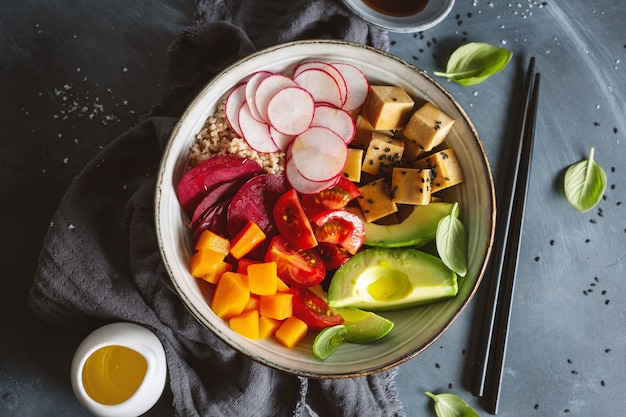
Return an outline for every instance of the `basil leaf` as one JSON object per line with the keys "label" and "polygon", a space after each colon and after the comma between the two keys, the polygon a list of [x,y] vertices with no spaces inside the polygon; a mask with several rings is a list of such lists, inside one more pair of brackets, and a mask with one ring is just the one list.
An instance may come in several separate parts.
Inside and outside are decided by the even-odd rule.
{"label": "basil leaf", "polygon": [[459,84],[466,86],[477,84],[482,82],[489,77],[503,69],[508,63],[513,55],[511,51],[490,44],[478,42],[473,42],[461,46],[452,53],[448,60],[446,68],[446,72],[432,72],[437,76],[446,77]]}
{"label": "basil leaf", "polygon": [[564,191],[567,199],[574,208],[581,212],[585,212],[595,207],[601,199],[606,188],[607,179],[604,170],[594,160],[594,147],[591,147],[588,159],[569,166],[565,173],[564,180]]}
{"label": "basil leaf", "polygon": [[458,203],[455,202],[451,210],[450,214],[442,218],[439,222],[437,227],[435,240],[438,254],[445,265],[450,269],[462,277],[466,275],[467,269],[467,235],[463,224],[458,218]]}
{"label": "basil leaf", "polygon": [[430,392],[426,392],[424,393],[434,401],[434,406],[435,412],[438,417],[480,417],[478,413],[465,401],[460,397],[454,394],[448,393],[444,393],[436,395]]}

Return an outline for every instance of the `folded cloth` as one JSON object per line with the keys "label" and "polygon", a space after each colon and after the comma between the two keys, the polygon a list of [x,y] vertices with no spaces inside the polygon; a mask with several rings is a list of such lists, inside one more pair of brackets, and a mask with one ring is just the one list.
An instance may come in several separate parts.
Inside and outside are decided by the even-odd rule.
{"label": "folded cloth", "polygon": [[396,416],[404,414],[395,389],[393,370],[351,379],[321,380],[293,376],[262,365],[239,353],[197,322],[178,297],[163,266],[158,250],[154,224],[153,207],[156,174],[163,149],[178,118],[202,85],[225,66],[256,50],[286,41],[311,38],[337,38],[370,44],[381,49],[388,48],[386,32],[367,26],[332,0],[211,1],[201,0],[197,3],[197,24],[182,31],[173,43],[170,52],[170,71],[174,78],[174,88],[141,122],[115,140],[90,162],[67,190],[52,220],[45,238],[28,304],[40,318],[53,324],[87,332],[112,321],[131,321],[146,326],[158,336],[165,349],[175,412],[181,416],[369,416]]}

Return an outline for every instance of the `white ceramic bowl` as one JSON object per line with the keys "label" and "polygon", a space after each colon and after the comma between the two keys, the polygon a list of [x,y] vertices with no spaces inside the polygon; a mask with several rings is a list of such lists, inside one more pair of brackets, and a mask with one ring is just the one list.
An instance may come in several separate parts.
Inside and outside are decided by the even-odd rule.
{"label": "white ceramic bowl", "polygon": [[424,9],[413,15],[398,17],[378,12],[367,5],[361,0],[342,0],[345,6],[355,14],[366,21],[374,25],[390,31],[402,33],[424,31],[438,24],[449,14],[453,7],[455,2],[454,0],[429,0]]}
{"label": "white ceramic bowl", "polygon": [[[258,52],[234,64],[215,77],[199,94],[182,116],[175,128],[163,156],[157,182],[155,214],[159,245],[165,266],[182,301],[199,321],[233,347],[253,359],[269,366],[298,375],[326,378],[364,375],[387,369],[410,359],[431,345],[452,323],[475,293],[481,280],[492,245],[495,220],[495,199],[493,182],[489,165],[477,132],[461,107],[446,90],[425,73],[399,58],[364,45],[328,40],[287,43]],[[455,298],[428,306],[384,314],[396,324],[393,331],[379,342],[365,345],[346,344],[324,361],[315,359],[311,352],[311,336],[292,349],[284,348],[274,340],[252,341],[235,333],[211,311],[196,280],[188,272],[189,259],[192,253],[190,232],[185,228],[183,212],[175,195],[175,185],[186,169],[186,155],[196,133],[200,131],[207,117],[213,113],[217,104],[223,100],[232,87],[254,72],[262,69],[289,73],[298,62],[309,59],[341,61],[357,65],[373,83],[400,86],[414,97],[431,101],[456,120],[447,140],[448,144],[454,147],[465,177],[465,182],[450,189],[450,198],[460,202],[462,218],[469,235],[469,263],[467,276],[460,279],[459,292]]]}

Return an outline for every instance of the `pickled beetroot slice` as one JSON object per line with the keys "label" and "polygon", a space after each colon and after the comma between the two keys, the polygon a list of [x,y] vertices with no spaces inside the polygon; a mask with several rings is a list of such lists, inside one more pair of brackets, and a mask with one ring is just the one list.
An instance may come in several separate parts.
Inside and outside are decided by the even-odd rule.
{"label": "pickled beetroot slice", "polygon": [[331,130],[324,127],[311,127],[303,133],[294,138],[290,146],[289,151],[294,164],[298,171],[308,180],[325,182],[333,179],[342,173],[347,159],[347,146],[343,139]]}
{"label": "pickled beetroot slice", "polygon": [[268,124],[257,120],[251,114],[248,104],[244,103],[241,108],[239,114],[239,123],[244,140],[248,143],[248,145],[258,152],[265,153],[277,152],[279,150],[272,139],[270,133]]}
{"label": "pickled beetroot slice", "polygon": [[229,94],[226,99],[225,108],[226,118],[228,123],[231,128],[237,135],[241,137],[242,133],[239,124],[239,112],[241,107],[245,101],[245,91],[246,85],[245,83],[241,83],[234,88]]}
{"label": "pickled beetroot slice", "polygon": [[331,65],[340,72],[345,80],[348,92],[347,98],[342,107],[344,109],[350,112],[360,107],[366,99],[369,92],[369,83],[366,77],[360,69],[353,65],[345,63],[338,63],[336,62]]}
{"label": "pickled beetroot slice", "polygon": [[339,87],[335,79],[326,71],[315,68],[305,69],[294,77],[294,81],[300,86],[310,92],[314,99],[318,103],[327,103],[338,107],[342,107],[342,99]]}
{"label": "pickled beetroot slice", "polygon": [[288,135],[299,135],[308,129],[314,116],[315,106],[315,101],[308,91],[299,87],[287,87],[276,93],[270,100],[267,106],[267,116],[269,124],[279,132]]}
{"label": "pickled beetroot slice", "polygon": [[245,92],[245,100],[248,105],[250,114],[255,120],[259,121],[263,121],[263,120],[259,113],[258,108],[256,104],[256,92],[257,88],[261,81],[267,77],[272,75],[273,73],[266,71],[259,71],[254,73],[246,83]]}
{"label": "pickled beetroot slice", "polygon": [[311,126],[325,127],[328,128],[341,137],[345,143],[350,143],[354,137],[356,129],[354,120],[348,112],[339,108],[325,104],[321,104],[316,106],[313,120]]}

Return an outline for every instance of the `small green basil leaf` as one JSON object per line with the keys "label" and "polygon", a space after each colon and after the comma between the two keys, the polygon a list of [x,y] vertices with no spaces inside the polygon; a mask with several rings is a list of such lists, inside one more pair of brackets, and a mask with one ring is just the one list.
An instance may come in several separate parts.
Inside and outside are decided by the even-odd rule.
{"label": "small green basil leaf", "polygon": [[438,417],[480,417],[478,413],[465,401],[457,395],[449,393],[444,393],[436,395],[430,392],[425,392],[425,394],[433,400],[435,412]]}
{"label": "small green basil leaf", "polygon": [[577,210],[581,212],[585,212],[595,207],[601,199],[606,188],[607,181],[605,172],[594,160],[594,147],[591,147],[588,159],[569,166],[565,173],[564,180],[564,191],[567,199],[572,206]]}
{"label": "small green basil leaf", "polygon": [[466,275],[467,269],[467,235],[463,224],[458,218],[458,203],[455,202],[450,214],[442,218],[439,222],[437,227],[435,240],[438,254],[445,265],[450,269],[462,277]]}
{"label": "small green basil leaf", "polygon": [[509,50],[485,43],[479,42],[473,42],[461,46],[452,53],[448,60],[446,68],[446,72],[441,72],[435,71],[433,75],[446,77],[459,84],[466,86],[477,84],[482,82],[489,77],[503,69],[509,62],[513,54]]}

